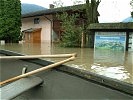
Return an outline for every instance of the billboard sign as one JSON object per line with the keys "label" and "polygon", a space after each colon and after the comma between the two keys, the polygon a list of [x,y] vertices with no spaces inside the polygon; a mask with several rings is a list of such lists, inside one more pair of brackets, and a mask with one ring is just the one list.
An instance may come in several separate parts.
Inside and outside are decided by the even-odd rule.
{"label": "billboard sign", "polygon": [[126,46],[126,32],[125,35],[123,31],[121,34],[117,32],[106,32],[106,35],[105,32],[96,32],[95,37],[95,49],[107,49],[116,50],[120,50],[124,51]]}

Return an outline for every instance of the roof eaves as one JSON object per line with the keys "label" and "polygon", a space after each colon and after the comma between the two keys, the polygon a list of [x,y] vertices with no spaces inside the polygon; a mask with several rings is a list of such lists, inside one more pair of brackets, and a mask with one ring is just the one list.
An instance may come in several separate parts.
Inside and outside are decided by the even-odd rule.
{"label": "roof eaves", "polygon": [[24,30],[21,32],[28,33],[29,33],[37,31],[41,29],[42,28],[31,28]]}
{"label": "roof eaves", "polygon": [[93,30],[105,30],[103,29],[108,30],[129,30],[127,29],[132,30],[133,30],[133,23],[131,22],[129,23],[98,23],[90,24],[90,26],[88,26],[88,29]]}

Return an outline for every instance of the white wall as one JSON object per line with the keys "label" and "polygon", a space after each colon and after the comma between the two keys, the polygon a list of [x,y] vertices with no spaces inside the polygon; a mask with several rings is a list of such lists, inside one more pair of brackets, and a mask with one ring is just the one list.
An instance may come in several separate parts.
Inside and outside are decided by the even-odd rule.
{"label": "white wall", "polygon": [[[51,22],[43,16],[38,16],[36,17],[23,18],[22,20],[22,24],[21,31],[32,28],[42,28],[41,33],[41,42],[47,42],[51,41]],[[40,18],[40,23],[38,24],[34,24],[34,18]],[[47,16],[49,18],[53,18],[51,16]]]}

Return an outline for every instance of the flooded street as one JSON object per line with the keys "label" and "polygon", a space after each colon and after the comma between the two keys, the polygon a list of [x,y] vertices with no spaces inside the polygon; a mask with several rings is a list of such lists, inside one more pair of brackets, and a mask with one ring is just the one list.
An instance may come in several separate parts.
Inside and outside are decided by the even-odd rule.
{"label": "flooded street", "polygon": [[[133,53],[132,51],[126,52],[120,51],[102,50],[95,50],[91,48],[64,48],[48,43],[44,43],[40,44],[10,44],[0,45],[0,49],[4,49],[13,51],[28,55],[45,54],[58,54],[73,53],[77,53],[77,58],[73,61],[66,64],[74,67],[86,70],[97,73],[97,74],[104,75],[108,77],[114,78],[120,80],[133,84]],[[45,60],[49,60],[54,62],[62,60],[64,58],[48,58]]]}

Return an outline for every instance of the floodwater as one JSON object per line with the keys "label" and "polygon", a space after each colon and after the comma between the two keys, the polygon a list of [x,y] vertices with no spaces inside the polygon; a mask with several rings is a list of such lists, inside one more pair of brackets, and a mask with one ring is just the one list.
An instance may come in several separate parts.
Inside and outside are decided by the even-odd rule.
{"label": "floodwater", "polygon": [[[97,50],[90,48],[67,48],[59,47],[58,45],[54,44],[47,43],[37,44],[30,44],[23,43],[25,44],[10,44],[0,45],[0,49],[2,49],[11,50],[16,52],[21,53],[28,55],[45,54],[60,54],[73,53],[77,53],[77,57],[74,61],[66,63],[66,65],[70,65],[73,67],[74,67],[86,70],[97,73],[98,74],[117,79],[123,81],[133,84],[133,51],[123,52],[125,51],[120,51],[102,50]],[[47,60],[55,62],[65,59],[66,58],[44,58]]]}

